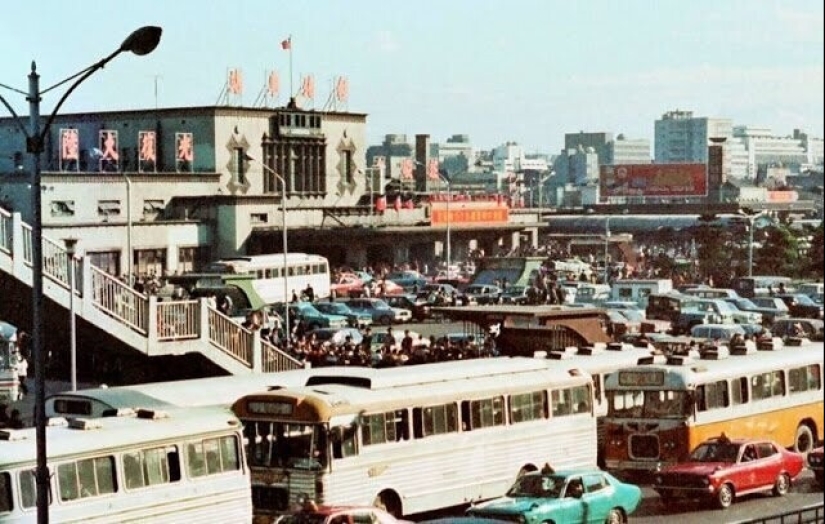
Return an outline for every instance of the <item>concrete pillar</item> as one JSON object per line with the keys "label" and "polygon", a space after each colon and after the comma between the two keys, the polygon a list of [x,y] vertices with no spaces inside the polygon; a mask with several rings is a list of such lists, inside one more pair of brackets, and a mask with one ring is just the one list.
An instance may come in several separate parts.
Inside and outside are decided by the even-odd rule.
{"label": "concrete pillar", "polygon": [[24,233],[22,217],[18,211],[12,214],[12,254],[13,273],[18,279],[22,279],[22,270],[26,267],[25,262]]}

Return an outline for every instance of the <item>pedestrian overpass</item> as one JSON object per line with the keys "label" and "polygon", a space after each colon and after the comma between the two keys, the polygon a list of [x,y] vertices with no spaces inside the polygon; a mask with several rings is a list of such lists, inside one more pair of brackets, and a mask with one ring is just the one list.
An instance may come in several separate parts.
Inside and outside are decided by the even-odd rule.
{"label": "pedestrian overpass", "polygon": [[[300,368],[303,364],[261,338],[258,332],[246,329],[210,305],[206,299],[190,300],[164,300],[135,291],[128,284],[90,264],[86,257],[74,256],[71,260],[62,243],[42,236],[43,295],[69,312],[72,308],[77,316],[96,328],[118,339],[126,346],[148,357],[199,353],[231,375],[279,371]],[[23,222],[19,213],[11,213],[0,207],[0,270],[30,289],[32,285],[32,227]],[[73,271],[74,282],[69,278]]]}

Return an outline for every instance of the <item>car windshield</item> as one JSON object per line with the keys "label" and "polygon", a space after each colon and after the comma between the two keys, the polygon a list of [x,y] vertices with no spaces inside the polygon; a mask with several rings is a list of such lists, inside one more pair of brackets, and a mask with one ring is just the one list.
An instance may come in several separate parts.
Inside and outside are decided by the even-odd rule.
{"label": "car windshield", "polygon": [[689,460],[693,462],[727,462],[731,463],[736,462],[739,451],[739,445],[728,441],[719,441],[715,442],[707,442],[699,445],[690,455]]}
{"label": "car windshield", "polygon": [[315,308],[318,308],[325,312],[337,314],[345,315],[352,312],[348,308],[345,304],[338,302],[320,304]]}
{"label": "car windshield", "polygon": [[379,299],[376,299],[376,300],[372,302],[372,308],[377,310],[381,310],[390,309],[392,308],[384,301]]}
{"label": "car windshield", "polygon": [[812,299],[808,296],[803,294],[798,294],[800,295],[795,295],[794,298],[798,304],[806,306],[812,306],[816,305]]}
{"label": "car windshield", "polygon": [[529,497],[552,498],[558,498],[564,485],[565,479],[561,477],[550,475],[531,474],[520,477],[510,489],[506,495],[510,497]]}
{"label": "car windshield", "polygon": [[629,391],[616,391],[608,392],[610,402],[608,416],[619,418],[669,418],[680,419],[688,416],[690,412],[687,392],[670,390],[654,391],[631,390]]}
{"label": "car windshield", "polygon": [[738,298],[733,301],[733,304],[741,310],[745,310],[745,311],[754,309],[758,307],[750,299],[746,298]]}

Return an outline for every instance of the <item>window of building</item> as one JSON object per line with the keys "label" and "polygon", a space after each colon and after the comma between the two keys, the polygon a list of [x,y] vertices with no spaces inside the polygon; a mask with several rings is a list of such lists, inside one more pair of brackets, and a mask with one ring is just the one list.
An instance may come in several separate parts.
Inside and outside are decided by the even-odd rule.
{"label": "window of building", "polygon": [[136,275],[149,275],[162,276],[166,274],[166,249],[146,249],[135,251],[135,260],[134,267]]}
{"label": "window of building", "polygon": [[142,215],[144,220],[155,220],[162,217],[163,211],[165,206],[163,200],[145,200],[143,206],[143,211]]}
{"label": "window of building", "polygon": [[345,179],[347,184],[350,185],[354,184],[354,172],[355,170],[353,160],[353,152],[350,150],[343,151],[344,159]]}
{"label": "window of building", "polygon": [[105,219],[111,216],[121,216],[121,204],[119,200],[99,200],[97,208],[98,216]]}
{"label": "window of building", "polygon": [[75,202],[72,200],[64,200],[60,201],[54,201],[50,202],[50,208],[51,216],[56,217],[66,217],[75,215]]}
{"label": "window of building", "polygon": [[101,251],[99,252],[86,252],[86,257],[88,257],[92,265],[113,276],[121,276],[120,265],[120,251]]}
{"label": "window of building", "polygon": [[250,213],[250,224],[257,225],[264,224],[268,223],[268,213]]}
{"label": "window of building", "polygon": [[191,247],[178,247],[178,273],[182,273],[198,271],[202,268],[210,261],[208,248],[201,246],[195,246]]}

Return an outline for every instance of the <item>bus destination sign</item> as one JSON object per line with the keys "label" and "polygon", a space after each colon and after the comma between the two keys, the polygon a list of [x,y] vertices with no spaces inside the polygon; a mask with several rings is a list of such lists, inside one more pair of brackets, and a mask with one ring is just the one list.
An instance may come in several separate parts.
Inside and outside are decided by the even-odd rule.
{"label": "bus destination sign", "polygon": [[653,387],[664,386],[664,371],[643,370],[637,371],[623,371],[619,372],[619,386],[626,386]]}

